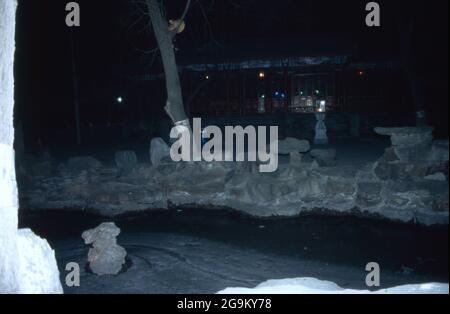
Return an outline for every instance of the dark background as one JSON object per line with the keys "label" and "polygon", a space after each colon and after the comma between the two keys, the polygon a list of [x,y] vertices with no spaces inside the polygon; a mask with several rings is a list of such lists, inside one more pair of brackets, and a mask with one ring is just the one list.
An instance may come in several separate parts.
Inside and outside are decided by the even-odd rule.
{"label": "dark background", "polygon": [[[425,85],[426,109],[430,123],[436,127],[441,137],[448,137],[448,29],[448,1],[437,0],[417,1],[378,1],[381,7],[382,27],[369,29],[365,24],[365,6],[368,1],[354,0],[341,1],[309,0],[234,0],[194,1],[186,20],[187,29],[176,39],[177,57],[180,62],[197,61],[221,54],[225,57],[235,57],[253,55],[261,50],[260,54],[292,52],[306,42],[324,43],[328,47],[351,49],[356,50],[360,60],[390,59],[396,61],[400,60],[398,22],[409,18],[414,24],[413,61]],[[92,100],[101,93],[112,102],[120,95],[126,94],[126,82],[116,70],[121,67],[138,69],[141,73],[157,74],[162,72],[159,58],[148,52],[157,47],[147,19],[136,7],[131,0],[78,0],[81,7],[81,28],[69,29],[65,24],[67,0],[19,0],[17,27],[16,78],[16,123],[23,123],[26,142],[31,146],[45,139],[50,134],[64,128],[74,128],[72,60],[70,46],[70,32],[74,39],[74,53],[77,67],[82,118],[82,124],[103,123],[105,119],[104,108]],[[184,8],[185,1],[166,0],[169,18],[178,18]],[[153,103],[161,112],[164,104]]]}

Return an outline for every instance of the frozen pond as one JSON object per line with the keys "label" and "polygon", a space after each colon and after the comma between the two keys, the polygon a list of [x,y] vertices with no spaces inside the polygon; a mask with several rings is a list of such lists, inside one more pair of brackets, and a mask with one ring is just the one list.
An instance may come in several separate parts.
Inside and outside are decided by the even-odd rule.
{"label": "frozen pond", "polygon": [[21,227],[30,227],[39,235],[47,238],[55,250],[63,283],[65,276],[65,265],[70,262],[78,262],[82,269],[80,288],[65,288],[68,293],[213,293],[228,287],[253,287],[269,279],[312,277],[332,281],[345,288],[365,289],[365,265],[370,262],[380,263],[382,288],[414,283],[437,282],[448,282],[448,227],[429,228],[344,216],[303,216],[295,218],[262,220],[246,217],[234,212],[194,210],[170,211],[165,210],[117,218],[114,222],[123,230],[117,241],[128,251],[130,261],[127,270],[117,276],[98,277],[85,270],[87,249],[81,238],[82,231],[94,227],[108,219],[79,212],[56,211],[26,212],[21,216]]}

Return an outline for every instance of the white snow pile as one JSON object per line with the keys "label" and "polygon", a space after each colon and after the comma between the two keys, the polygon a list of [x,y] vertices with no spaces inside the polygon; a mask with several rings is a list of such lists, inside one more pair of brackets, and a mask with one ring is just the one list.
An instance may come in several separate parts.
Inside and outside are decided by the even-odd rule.
{"label": "white snow pile", "polygon": [[261,284],[254,288],[227,288],[224,290],[218,292],[218,294],[302,294],[449,294],[449,284],[430,283],[426,284],[411,285],[407,285],[386,289],[379,290],[374,292],[367,290],[361,290],[343,289],[333,282],[320,280],[313,278],[298,278],[294,279],[270,280]]}
{"label": "white snow pile", "polygon": [[22,229],[18,231],[17,243],[19,256],[17,263],[20,291],[21,294],[60,294],[64,292],[59,278],[59,272],[54,252],[46,240],[42,239],[34,234],[30,229]]}

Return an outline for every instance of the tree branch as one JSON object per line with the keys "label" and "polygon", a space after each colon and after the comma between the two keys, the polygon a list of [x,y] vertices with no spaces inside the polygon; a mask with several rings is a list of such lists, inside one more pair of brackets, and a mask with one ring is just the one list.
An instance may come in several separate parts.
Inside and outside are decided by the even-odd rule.
{"label": "tree branch", "polygon": [[193,0],[187,0],[187,3],[184,11],[180,19],[180,20],[184,20],[187,15],[191,5],[191,1]]}

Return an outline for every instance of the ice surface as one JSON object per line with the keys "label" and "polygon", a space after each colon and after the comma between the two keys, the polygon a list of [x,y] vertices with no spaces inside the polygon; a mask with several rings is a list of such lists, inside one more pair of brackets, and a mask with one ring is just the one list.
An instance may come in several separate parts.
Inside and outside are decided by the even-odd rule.
{"label": "ice surface", "polygon": [[[66,293],[146,293],[153,294],[180,293],[194,294],[215,293],[229,287],[242,287],[251,288],[272,278],[319,278],[329,280],[337,284],[318,281],[291,280],[282,282],[270,281],[262,286],[258,286],[259,291],[242,288],[225,292],[228,293],[298,293],[301,285],[303,294],[307,288],[309,292],[343,293],[340,287],[351,289],[368,289],[365,285],[365,268],[351,263],[337,263],[330,254],[327,261],[309,258],[311,252],[316,250],[318,245],[310,244],[308,251],[299,250],[296,256],[271,250],[256,249],[251,245],[230,243],[193,236],[168,233],[149,233],[141,232],[131,233],[124,231],[119,240],[119,244],[125,248],[132,263],[126,271],[114,276],[97,276],[85,270],[87,249],[79,238],[69,238],[54,242],[61,270],[69,262],[77,262],[81,267],[81,287],[64,287]],[[395,268],[383,268],[381,284],[384,288],[423,282],[446,281],[445,276],[443,279],[422,275],[417,272],[406,275]],[[263,230],[256,224],[248,227],[258,239],[261,232],[273,230],[269,223]],[[281,238],[272,245],[278,245],[287,240]],[[220,228],[216,226],[219,237]],[[384,261],[379,260],[381,264],[385,265]],[[196,228],[202,228],[199,223]],[[303,247],[304,243],[298,243]],[[360,293],[363,291],[353,290]],[[432,292],[434,288],[427,291]]]}

